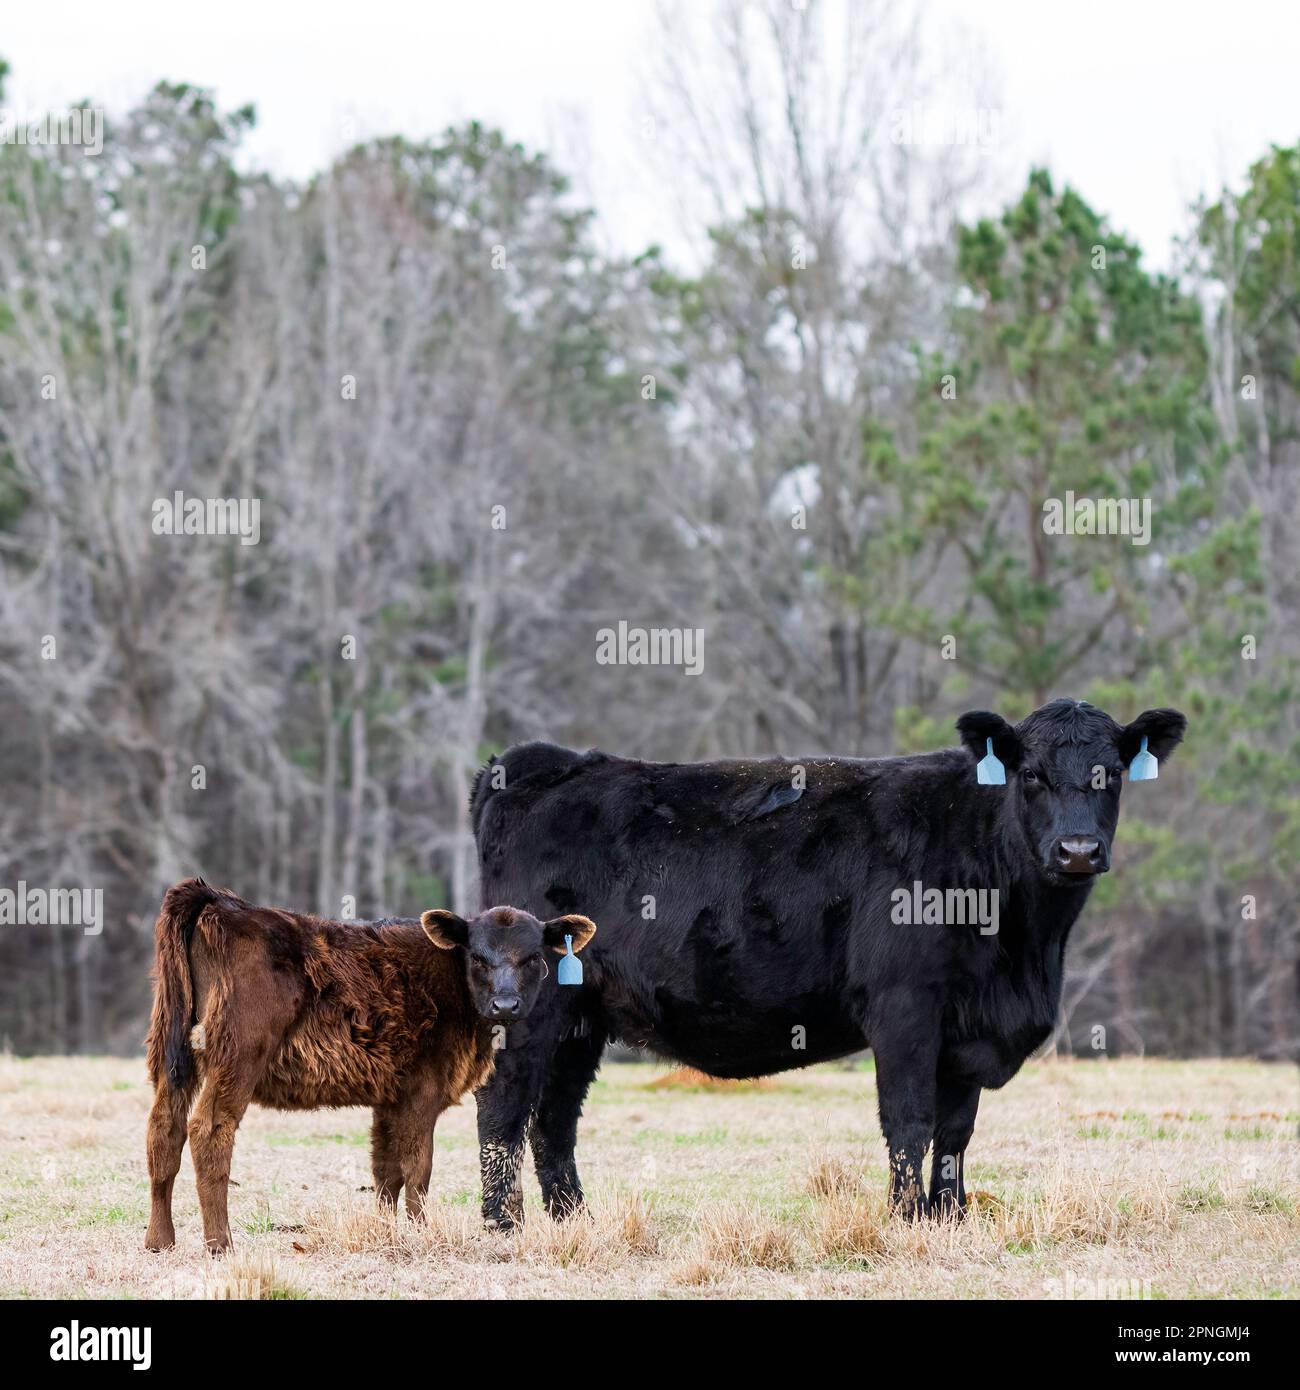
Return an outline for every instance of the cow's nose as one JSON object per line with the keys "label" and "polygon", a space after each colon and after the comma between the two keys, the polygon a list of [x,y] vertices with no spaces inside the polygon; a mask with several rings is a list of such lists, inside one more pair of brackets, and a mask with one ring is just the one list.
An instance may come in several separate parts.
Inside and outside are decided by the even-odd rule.
{"label": "cow's nose", "polygon": [[1057,841],[1055,849],[1055,865],[1061,871],[1072,874],[1089,875],[1105,872],[1107,867],[1101,841],[1092,837],[1063,837]]}
{"label": "cow's nose", "polygon": [[491,1008],[492,1016],[497,1019],[512,1018],[519,1016],[521,1006],[521,998],[517,995],[497,995],[491,999]]}

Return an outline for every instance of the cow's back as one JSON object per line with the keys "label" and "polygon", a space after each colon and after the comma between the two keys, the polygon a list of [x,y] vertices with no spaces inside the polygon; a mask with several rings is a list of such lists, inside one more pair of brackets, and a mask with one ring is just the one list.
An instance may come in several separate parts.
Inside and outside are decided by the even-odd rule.
{"label": "cow's back", "polygon": [[[894,833],[877,835],[872,855],[864,855],[871,797],[896,798],[903,770],[898,759],[872,763],[849,759],[765,760],[694,764],[649,763],[531,743],[499,757],[496,787],[481,788],[475,811],[484,903],[512,901],[542,917],[575,910],[593,918],[599,931],[583,956],[607,1025],[615,1036],[681,1057],[716,1074],[760,1074],[850,1052],[862,1046],[861,1003],[846,982],[864,976],[863,941],[880,934],[860,931],[863,916],[888,910],[888,894],[867,891],[873,862],[882,882],[895,882],[913,841],[905,806],[881,805]],[[885,769],[895,775],[875,785]]]}

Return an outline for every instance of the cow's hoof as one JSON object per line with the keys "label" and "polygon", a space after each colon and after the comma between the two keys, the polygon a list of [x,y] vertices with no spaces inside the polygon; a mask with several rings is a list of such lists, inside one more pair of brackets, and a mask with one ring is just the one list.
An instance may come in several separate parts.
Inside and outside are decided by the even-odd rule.
{"label": "cow's hoof", "polygon": [[959,1203],[955,1197],[947,1193],[943,1193],[936,1196],[932,1196],[929,1203],[928,1215],[932,1220],[941,1221],[960,1221],[965,1219],[966,1215],[965,1206]]}
{"label": "cow's hoof", "polygon": [[175,1239],[174,1235],[155,1237],[151,1235],[146,1235],[145,1247],[146,1251],[152,1253],[158,1253],[175,1248]]}
{"label": "cow's hoof", "polygon": [[485,1230],[506,1234],[513,1232],[519,1223],[513,1218],[504,1214],[496,1216],[485,1216],[484,1221]]}
{"label": "cow's hoof", "polygon": [[581,1193],[571,1194],[555,1195],[546,1199],[545,1204],[548,1215],[554,1222],[561,1222],[579,1214],[588,1214],[584,1199]]}

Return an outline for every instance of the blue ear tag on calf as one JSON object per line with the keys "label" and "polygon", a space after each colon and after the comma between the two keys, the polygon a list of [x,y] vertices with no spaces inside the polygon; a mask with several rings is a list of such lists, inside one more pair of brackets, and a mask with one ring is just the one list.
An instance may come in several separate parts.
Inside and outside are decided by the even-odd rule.
{"label": "blue ear tag on calf", "polygon": [[992,738],[986,738],[987,756],[977,763],[977,783],[983,785],[1006,785],[1005,766],[992,750]]}
{"label": "blue ear tag on calf", "polygon": [[1129,777],[1131,781],[1158,780],[1158,761],[1154,755],[1148,751],[1148,738],[1144,735],[1141,739],[1140,750],[1131,761],[1129,767]]}
{"label": "blue ear tag on calf", "polygon": [[558,968],[558,985],[581,985],[583,981],[583,969],[581,961],[572,952],[572,935],[565,935],[567,954],[561,958]]}

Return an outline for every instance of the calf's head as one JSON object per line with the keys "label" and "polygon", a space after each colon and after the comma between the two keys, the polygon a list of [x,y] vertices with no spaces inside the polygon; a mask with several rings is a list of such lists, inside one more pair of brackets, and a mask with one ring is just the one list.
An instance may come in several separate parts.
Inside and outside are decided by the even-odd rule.
{"label": "calf's head", "polygon": [[445,909],[424,911],[420,923],[432,943],[441,949],[460,952],[471,998],[481,1018],[496,1023],[511,1024],[527,1017],[551,968],[546,955],[563,956],[566,952],[565,936],[572,938],[572,949],[579,952],[594,935],[596,927],[588,918],[574,914],[541,922],[527,912],[505,906],[488,909],[470,922]]}
{"label": "calf's head", "polygon": [[1053,884],[1081,883],[1109,869],[1113,836],[1118,819],[1123,774],[1144,745],[1161,765],[1182,739],[1187,719],[1173,709],[1150,709],[1124,727],[1104,712],[1085,703],[1061,699],[1041,707],[1014,727],[993,712],[975,711],[964,714],[956,724],[965,745],[977,761],[984,758],[991,738],[993,752],[1006,768],[1006,785],[989,793],[1006,798],[1004,813],[1019,826],[1040,872]]}

